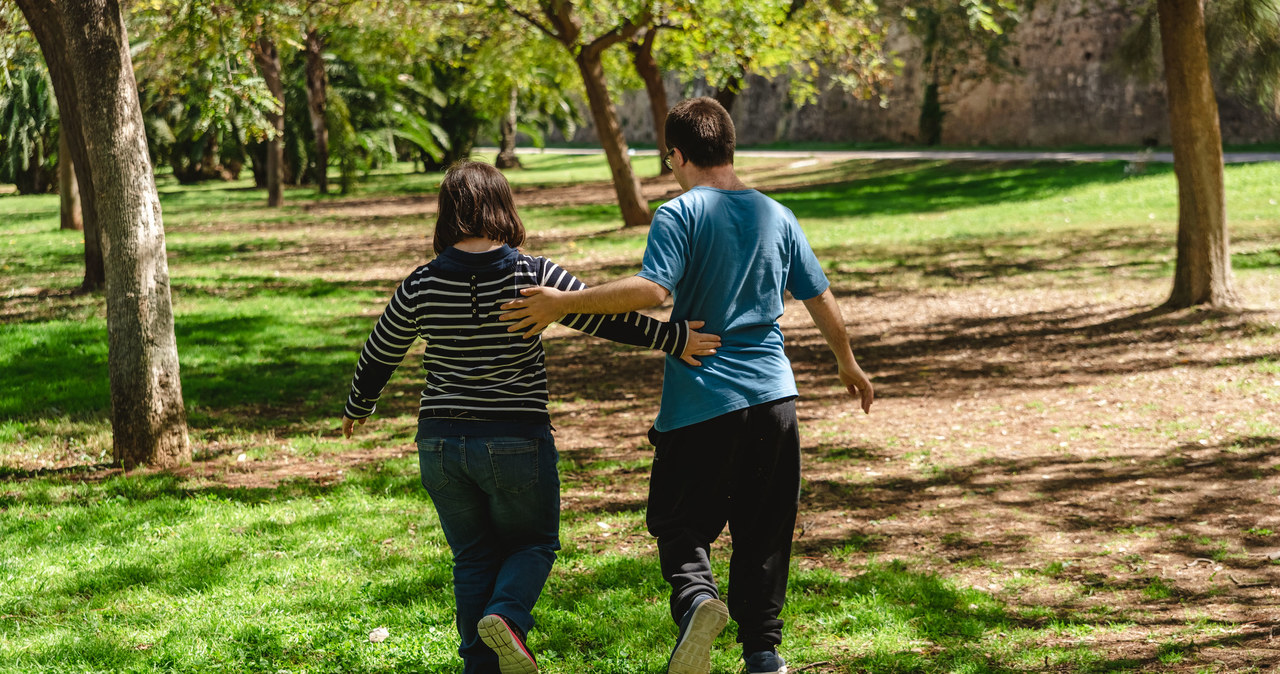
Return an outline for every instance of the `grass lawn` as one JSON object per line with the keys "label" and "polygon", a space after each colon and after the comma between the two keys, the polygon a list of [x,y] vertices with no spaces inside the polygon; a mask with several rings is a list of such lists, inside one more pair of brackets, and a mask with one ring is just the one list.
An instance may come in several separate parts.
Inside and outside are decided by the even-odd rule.
{"label": "grass lawn", "polygon": [[[805,672],[1268,671],[1280,664],[1280,566],[1268,557],[1280,540],[1280,166],[1261,164],[1226,168],[1233,262],[1244,310],[1153,311],[1170,290],[1177,190],[1168,166],[1129,176],[1121,164],[749,160],[740,162],[745,177],[795,210],[837,290],[860,361],[877,383],[878,400],[869,417],[844,400],[822,340],[798,305],[782,318],[801,393],[805,478],[787,609],[784,657]],[[420,378],[413,354],[387,389],[378,417],[349,442],[338,435],[338,418],[360,346],[398,280],[427,258],[438,176],[394,166],[370,176],[351,195],[320,198],[307,188],[289,190],[284,208],[267,210],[264,193],[245,182],[184,187],[160,179],[183,385],[196,461],[180,470],[122,472],[112,467],[103,296],[73,294],[82,273],[82,236],[58,230],[57,196],[0,196],[0,600],[0,671],[107,672],[457,672],[449,553],[419,479],[411,444]],[[643,510],[651,453],[644,436],[659,402],[661,357],[552,328],[546,340],[564,485],[563,550],[538,608],[530,645],[552,674],[662,672],[675,635]],[[620,229],[603,158],[541,155],[510,175],[530,237],[526,246],[595,283],[636,271],[646,231]],[[651,158],[637,158],[645,193],[655,205],[679,192]],[[713,672],[740,671],[732,625],[716,644]],[[719,542],[718,572],[727,576],[727,541]],[[391,632],[380,644],[367,638],[379,626]]]}

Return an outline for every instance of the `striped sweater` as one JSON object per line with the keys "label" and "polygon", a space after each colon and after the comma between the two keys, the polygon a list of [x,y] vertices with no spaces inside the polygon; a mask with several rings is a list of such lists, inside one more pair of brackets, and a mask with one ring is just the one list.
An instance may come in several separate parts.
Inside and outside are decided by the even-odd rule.
{"label": "striped sweater", "polygon": [[[569,291],[585,288],[583,283],[548,259],[525,255],[506,245],[485,253],[466,253],[451,247],[409,275],[398,288],[362,349],[345,409],[345,417],[356,419],[372,415],[383,389],[417,337],[425,341],[423,364],[426,376],[418,418],[438,418],[547,422],[547,381],[541,336],[530,339],[506,331],[513,323],[499,320],[501,304],[521,297],[520,288],[545,285]],[[603,338],[680,355],[689,335],[686,322],[666,323],[635,312],[615,315],[571,314],[560,320],[563,325]]]}

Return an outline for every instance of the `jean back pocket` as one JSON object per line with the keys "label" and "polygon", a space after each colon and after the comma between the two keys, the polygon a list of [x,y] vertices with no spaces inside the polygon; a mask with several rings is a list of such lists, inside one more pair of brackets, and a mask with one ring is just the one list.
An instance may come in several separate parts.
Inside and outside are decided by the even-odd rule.
{"label": "jean back pocket", "polygon": [[444,438],[423,438],[417,441],[421,481],[423,487],[429,490],[436,490],[443,489],[449,482],[444,467]]}
{"label": "jean back pocket", "polygon": [[495,485],[499,490],[511,493],[519,493],[537,484],[539,477],[539,464],[540,440],[536,438],[490,438],[485,441],[489,454]]}

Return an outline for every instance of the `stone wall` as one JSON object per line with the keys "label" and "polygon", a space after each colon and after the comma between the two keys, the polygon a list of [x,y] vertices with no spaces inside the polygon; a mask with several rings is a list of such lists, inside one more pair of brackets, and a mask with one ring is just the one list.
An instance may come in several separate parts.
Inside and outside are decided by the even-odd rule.
{"label": "stone wall", "polygon": [[[960,73],[940,88],[944,107],[943,144],[955,146],[1029,146],[1044,147],[1170,144],[1163,84],[1129,77],[1116,65],[1115,55],[1124,30],[1132,24],[1132,17],[1122,10],[1104,8],[1094,1],[1068,0],[1057,3],[1044,3],[1018,27],[1010,59],[1017,71],[986,80],[967,79]],[[733,110],[740,145],[756,145],[777,142],[869,142],[915,144],[921,96],[919,45],[903,33],[891,39],[893,49],[906,65],[881,101],[861,101],[839,91],[827,92],[811,105],[796,106],[787,99],[787,81],[750,77]],[[1253,106],[1220,95],[1220,114],[1224,143],[1243,144],[1280,141],[1280,121]],[[623,93],[618,108],[629,143],[654,144],[651,117],[643,91]],[[673,103],[685,97],[710,93],[703,87],[669,81],[667,94]],[[594,131],[589,125],[576,133],[575,142],[594,142]]]}

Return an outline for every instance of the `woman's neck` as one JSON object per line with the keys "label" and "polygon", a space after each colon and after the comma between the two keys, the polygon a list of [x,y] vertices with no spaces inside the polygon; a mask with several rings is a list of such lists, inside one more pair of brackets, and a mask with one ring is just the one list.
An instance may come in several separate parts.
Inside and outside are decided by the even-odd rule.
{"label": "woman's neck", "polygon": [[461,251],[471,253],[482,253],[497,249],[505,244],[486,238],[476,237],[474,238],[468,238],[455,243],[453,247]]}

